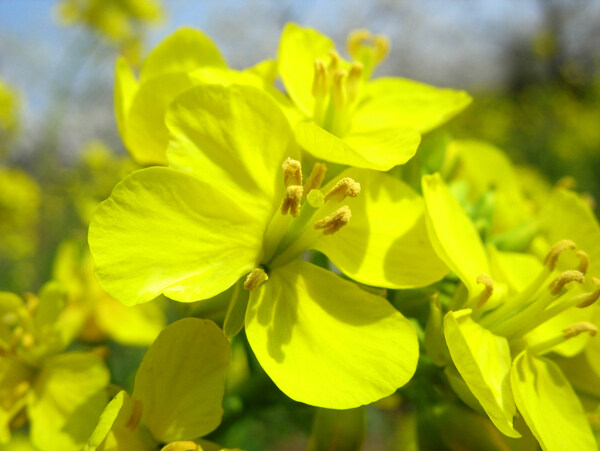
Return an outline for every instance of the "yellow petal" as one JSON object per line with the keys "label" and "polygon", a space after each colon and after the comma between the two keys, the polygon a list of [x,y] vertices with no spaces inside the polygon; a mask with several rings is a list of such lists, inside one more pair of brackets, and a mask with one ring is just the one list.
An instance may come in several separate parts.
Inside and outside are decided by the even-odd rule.
{"label": "yellow petal", "polygon": [[91,220],[88,239],[95,264],[98,281],[108,293],[128,306],[148,301],[162,293],[175,300],[189,302],[209,298],[225,290],[243,275],[255,267],[261,251],[264,226],[233,200],[226,197],[212,186],[184,173],[167,168],[155,167],[135,172],[117,185],[109,199],[102,203]]}
{"label": "yellow petal", "polygon": [[136,375],[132,399],[142,401],[142,421],[150,430],[155,439],[161,442],[193,439],[205,435],[213,430],[220,424],[223,411],[221,405],[224,392],[225,376],[231,353],[229,345],[221,330],[212,322],[195,318],[188,318],[177,321],[164,329],[144,357]]}
{"label": "yellow petal", "polygon": [[299,150],[294,141],[288,122],[276,103],[268,94],[252,86],[233,85],[229,87],[213,85],[195,87],[182,94],[173,102],[167,116],[167,125],[170,131],[170,144],[167,157],[171,166],[191,173],[202,180],[209,180],[213,186],[233,199],[249,211],[253,211],[265,224],[279,206],[283,193],[283,175],[281,164],[288,157],[299,160]]}
{"label": "yellow petal", "polygon": [[[437,256],[429,240],[425,224],[423,199],[408,186],[399,180],[386,174],[367,170],[351,169],[342,173],[339,177],[349,177],[361,184],[361,192],[357,197],[345,199],[344,203],[350,207],[352,214],[350,222],[335,234],[321,237],[315,248],[326,254],[341,271],[358,282],[370,285],[391,288],[410,288],[426,286],[444,277],[448,271],[446,266]],[[324,188],[324,192],[331,188],[334,180]]]}
{"label": "yellow petal", "polygon": [[471,102],[471,98],[466,92],[439,88],[411,80],[399,78],[383,77],[368,83],[364,99],[357,110],[353,119],[353,125],[356,129],[365,130],[383,127],[409,127],[424,133],[446,122],[465,108]]}
{"label": "yellow petal", "polygon": [[513,417],[516,411],[515,405],[512,395],[509,376],[512,362],[508,342],[504,337],[496,336],[472,320],[470,315],[471,309],[456,311],[447,312],[444,322],[444,329],[446,340],[453,362],[469,388],[498,429],[508,437],[518,437],[521,435],[513,428]]}
{"label": "yellow petal", "polygon": [[226,67],[226,64],[217,47],[205,34],[196,29],[185,27],[179,29],[158,45],[147,57],[142,66],[140,77],[142,82],[167,73],[185,73],[204,66]]}
{"label": "yellow petal", "polygon": [[418,344],[413,326],[383,298],[369,293],[330,272],[302,260],[296,260],[289,264],[271,271],[269,280],[252,292],[246,318],[246,333],[250,344],[261,365],[279,388],[292,399],[316,406],[338,409],[348,409],[373,402],[391,394],[411,378],[415,370],[418,357]]}
{"label": "yellow petal", "polygon": [[296,139],[303,148],[316,158],[348,166],[386,171],[397,165],[406,163],[415,153],[420,141],[420,134],[415,129],[397,127],[372,130],[367,133],[359,133],[351,132],[342,139],[312,123],[306,122],[300,122],[295,128]]}
{"label": "yellow petal", "polygon": [[127,120],[133,99],[139,87],[138,82],[134,75],[130,66],[125,57],[120,56],[115,67],[115,90],[114,94],[115,114],[118,129],[127,148],[128,147],[127,128]]}
{"label": "yellow petal", "polygon": [[316,58],[325,58],[330,50],[335,48],[333,41],[312,28],[305,28],[293,23],[288,23],[284,28],[281,35],[278,53],[278,61],[279,73],[287,92],[298,107],[308,116],[312,116],[314,101],[312,94],[313,81],[315,71],[314,67]]}
{"label": "yellow petal", "polygon": [[468,289],[470,298],[474,297],[480,293],[482,289],[477,282],[477,278],[480,274],[484,273],[489,275],[490,271],[484,248],[478,233],[471,221],[458,202],[446,185],[439,174],[423,176],[422,187],[426,210],[426,221],[430,239],[441,260],[458,276]]}
{"label": "yellow petal", "polygon": [[580,401],[567,380],[557,365],[548,359],[536,357],[524,351],[515,360],[511,374],[511,382],[516,403],[527,424],[544,450],[594,450],[598,448]]}

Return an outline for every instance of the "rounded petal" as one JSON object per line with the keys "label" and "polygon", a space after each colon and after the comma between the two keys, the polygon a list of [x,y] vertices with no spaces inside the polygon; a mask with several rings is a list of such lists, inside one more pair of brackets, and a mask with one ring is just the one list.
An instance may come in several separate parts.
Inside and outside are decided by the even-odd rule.
{"label": "rounded petal", "polygon": [[34,384],[32,398],[28,407],[28,413],[31,424],[31,437],[34,444],[41,450],[79,450],[91,435],[107,400],[104,390],[109,381],[109,372],[100,358],[92,353],[73,352],[55,356],[45,360],[43,367]]}
{"label": "rounded petal", "polygon": [[331,39],[315,30],[310,28],[305,28],[293,23],[288,23],[284,28],[281,35],[278,53],[278,61],[279,73],[287,92],[294,102],[306,115],[311,116],[314,105],[314,100],[312,93],[315,59],[327,57],[329,51],[334,50],[335,45]]}
{"label": "rounded petal", "polygon": [[471,309],[456,311],[451,311],[446,314],[444,322],[444,332],[449,351],[456,368],[475,397],[480,403],[490,419],[501,432],[510,437],[520,437],[519,433],[513,428],[513,419],[516,409],[511,390],[509,375],[512,362],[508,342],[504,337],[496,336],[471,319]]}
{"label": "rounded petal", "polygon": [[226,67],[226,64],[217,47],[205,34],[196,29],[185,27],[179,29],[159,44],[145,59],[141,71],[140,77],[142,82],[164,74],[177,72],[184,73],[205,66]]}
{"label": "rounded petal", "polygon": [[490,271],[486,253],[478,233],[473,224],[458,202],[444,182],[439,174],[423,176],[422,187],[426,210],[426,220],[429,236],[434,248],[443,262],[458,276],[468,289],[471,299],[482,290],[477,283],[477,277],[483,273],[490,275]]}
{"label": "rounded petal", "polygon": [[[399,180],[386,174],[367,170],[352,169],[343,172],[339,177],[349,177],[361,184],[361,193],[355,198],[346,198],[343,203],[350,207],[352,214],[350,222],[333,235],[321,236],[315,248],[326,254],[342,272],[357,281],[365,284],[389,288],[412,288],[426,286],[444,277],[448,271],[447,267],[438,257],[429,240],[425,223],[423,199],[408,186]],[[333,185],[333,181],[323,189],[325,193]]]}
{"label": "rounded petal", "polygon": [[212,186],[184,173],[167,168],[156,167],[134,172],[116,186],[110,198],[102,203],[91,220],[88,239],[95,264],[98,281],[108,293],[128,306],[148,301],[162,293],[176,301],[189,302],[209,298],[225,290],[244,274],[254,268],[261,250],[264,225],[234,201],[222,194]]}
{"label": "rounded petal", "polygon": [[176,98],[168,112],[166,121],[170,132],[170,142],[168,157],[170,166],[189,172],[202,180],[210,180],[212,185],[241,204],[261,215],[265,222],[270,219],[274,211],[279,205],[284,192],[282,162],[288,157],[299,159],[299,150],[293,140],[293,136],[286,118],[271,96],[252,86],[234,85],[227,87],[219,85],[206,85],[193,87]]}
{"label": "rounded petal", "polygon": [[578,397],[558,366],[548,359],[536,357],[524,350],[515,360],[511,374],[511,382],[516,403],[527,424],[544,450],[597,450],[597,444],[584,410]]}
{"label": "rounded petal", "polygon": [[292,399],[316,406],[338,409],[347,409],[370,403],[389,395],[409,380],[415,372],[418,355],[418,344],[414,327],[383,298],[369,293],[330,272],[302,260],[296,260],[289,264],[272,270],[268,281],[252,292],[246,316],[246,333],[250,344],[261,365],[279,388]]}
{"label": "rounded petal", "polygon": [[364,99],[357,110],[353,119],[353,125],[358,130],[369,130],[374,128],[403,126],[413,128],[424,133],[446,122],[464,109],[473,100],[466,92],[439,88],[403,78],[382,77],[368,83]]}
{"label": "rounded petal", "polygon": [[356,167],[387,171],[397,165],[403,164],[413,157],[420,142],[420,135],[415,129],[397,127],[372,130],[366,133],[358,133],[353,131],[343,138],[339,138],[318,126],[308,122],[301,122],[295,127],[295,132],[298,142],[304,149],[317,158],[344,165]]}
{"label": "rounded petal", "polygon": [[133,399],[141,401],[142,409],[142,421],[151,431],[155,439],[161,442],[195,439],[212,431],[220,424],[223,411],[221,405],[224,392],[225,376],[231,353],[228,341],[216,324],[210,321],[194,318],[187,318],[177,321],[164,329],[144,357],[137,372],[134,385]]}

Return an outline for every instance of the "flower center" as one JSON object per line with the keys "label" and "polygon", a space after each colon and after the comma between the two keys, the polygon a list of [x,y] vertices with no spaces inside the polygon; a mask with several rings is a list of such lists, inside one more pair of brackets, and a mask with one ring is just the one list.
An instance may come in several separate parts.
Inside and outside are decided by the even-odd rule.
{"label": "flower center", "polygon": [[[303,182],[301,163],[288,158],[282,165],[283,169],[285,189],[279,210],[272,218],[265,233],[263,267],[270,268],[282,266],[299,257],[313,246],[323,235],[328,236],[336,233],[350,222],[352,214],[348,205],[339,205],[348,197],[355,198],[360,192],[360,184],[348,177],[339,179],[325,194],[321,189],[327,168],[323,163],[316,163],[307,179]],[[262,268],[256,268],[247,277],[244,287],[252,291],[269,279],[266,271]]]}

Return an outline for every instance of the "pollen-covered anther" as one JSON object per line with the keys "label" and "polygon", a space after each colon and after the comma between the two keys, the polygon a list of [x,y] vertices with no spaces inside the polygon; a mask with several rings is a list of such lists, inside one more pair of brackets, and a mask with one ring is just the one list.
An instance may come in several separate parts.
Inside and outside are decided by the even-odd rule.
{"label": "pollen-covered anther", "polygon": [[477,283],[484,285],[483,290],[479,296],[479,298],[477,306],[480,307],[484,305],[487,301],[493,294],[494,288],[494,284],[492,278],[488,274],[482,273],[477,278]]}
{"label": "pollen-covered anther", "polygon": [[294,218],[298,217],[300,213],[302,196],[303,192],[303,187],[298,185],[292,185],[287,187],[286,192],[282,201],[280,209],[281,213],[285,215],[289,212]]}
{"label": "pollen-covered anther", "polygon": [[347,94],[349,102],[353,102],[356,98],[358,94],[358,90],[363,70],[363,64],[359,62],[354,62],[351,67],[348,75],[347,82]]}
{"label": "pollen-covered anther", "polygon": [[322,184],[326,174],[327,168],[325,164],[316,162],[309,176],[306,180],[303,189],[303,195],[306,196],[310,193],[311,190],[320,188]]}
{"label": "pollen-covered anther", "polygon": [[373,43],[375,48],[375,52],[376,62],[379,63],[384,60],[388,56],[391,46],[390,41],[388,37],[384,35],[378,35],[373,38]]}
{"label": "pollen-covered anther", "polygon": [[548,286],[550,293],[554,296],[558,295],[562,291],[566,284],[573,282],[584,283],[585,279],[584,275],[580,271],[576,270],[568,270],[559,274]]}
{"label": "pollen-covered anther", "polygon": [[351,217],[351,209],[347,206],[343,206],[331,214],[322,219],[318,221],[314,224],[314,228],[318,230],[323,230],[323,235],[330,235],[336,232],[341,229],[344,225],[348,224]]}
{"label": "pollen-covered anther", "polygon": [[284,182],[286,187],[294,185],[302,185],[302,171],[301,164],[299,161],[288,158],[283,162],[282,166],[284,174]]}
{"label": "pollen-covered anther", "polygon": [[597,328],[594,324],[587,322],[578,322],[562,330],[562,332],[565,338],[571,338],[575,337],[584,332],[589,332],[591,336],[595,336],[598,332]]}
{"label": "pollen-covered anther", "polygon": [[265,271],[261,268],[255,268],[248,275],[244,283],[244,288],[250,291],[252,291],[259,287],[263,283],[269,279],[269,278]]}
{"label": "pollen-covered anther", "polygon": [[323,60],[317,59],[314,64],[314,68],[315,72],[313,80],[312,93],[314,97],[322,98],[326,97],[329,91],[329,77],[328,70]]}
{"label": "pollen-covered anther", "polygon": [[548,267],[550,271],[553,271],[556,267],[557,262],[559,257],[562,252],[568,249],[575,249],[576,245],[573,241],[567,240],[562,240],[554,244],[544,259],[543,264]]}
{"label": "pollen-covered anther", "polygon": [[578,251],[577,254],[580,260],[579,265],[577,269],[579,271],[585,275],[586,274],[589,267],[589,258],[586,252],[582,251]]}
{"label": "pollen-covered anther", "polygon": [[140,422],[142,415],[142,401],[136,400],[133,405],[132,412],[130,417],[125,424],[125,426],[132,431],[136,429]]}
{"label": "pollen-covered anther", "polygon": [[331,200],[335,202],[339,202],[343,200],[347,197],[356,197],[360,192],[360,183],[356,182],[351,178],[346,177],[338,181],[330,191],[326,194],[324,198],[325,202]]}
{"label": "pollen-covered anther", "polygon": [[372,35],[367,29],[358,29],[353,31],[348,35],[347,42],[347,50],[349,55],[356,59],[359,51],[366,41],[370,39]]}
{"label": "pollen-covered anther", "polygon": [[594,291],[583,295],[578,298],[580,300],[576,306],[579,308],[585,308],[595,303],[600,297],[600,280],[596,278],[591,279],[596,286]]}
{"label": "pollen-covered anther", "polygon": [[330,50],[328,53],[330,59],[328,69],[329,76],[331,76],[334,74],[338,67],[341,59],[338,53],[334,50]]}

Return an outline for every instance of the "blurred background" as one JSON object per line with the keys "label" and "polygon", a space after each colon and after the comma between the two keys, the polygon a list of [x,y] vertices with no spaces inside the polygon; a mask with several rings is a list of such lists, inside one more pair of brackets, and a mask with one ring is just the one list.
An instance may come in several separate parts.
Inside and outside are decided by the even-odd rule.
{"label": "blurred background", "polygon": [[[508,153],[514,162],[534,169],[527,175],[560,183],[599,199],[600,191],[600,0],[305,0],[301,1],[231,0],[0,0],[0,291],[36,291],[56,274],[57,249],[68,239],[84,245],[90,213],[108,195],[116,182],[136,167],[127,155],[116,128],[113,110],[113,74],[116,57],[123,53],[134,63],[174,30],[185,25],[201,29],[217,43],[230,66],[239,69],[276,56],[281,29],[289,20],[317,29],[333,38],[342,50],[348,33],[355,28],[367,28],[376,33],[389,35],[393,50],[376,75],[402,76],[439,86],[466,89],[475,99],[469,108],[443,128],[451,137],[485,139]],[[312,413],[276,395],[269,410],[259,407],[269,403],[262,386],[249,386],[243,400],[257,406],[256,415],[236,416],[236,399],[230,397],[225,420],[226,436],[217,437],[223,444],[243,442],[251,435],[257,449],[266,449],[264,445],[285,438],[286,449],[302,449]],[[144,350],[114,350],[113,381],[124,385]],[[378,416],[388,415],[385,404],[367,418],[375,437],[389,437],[392,431],[382,431]],[[124,368],[125,360],[135,362]],[[286,432],[279,438],[276,429]]]}

